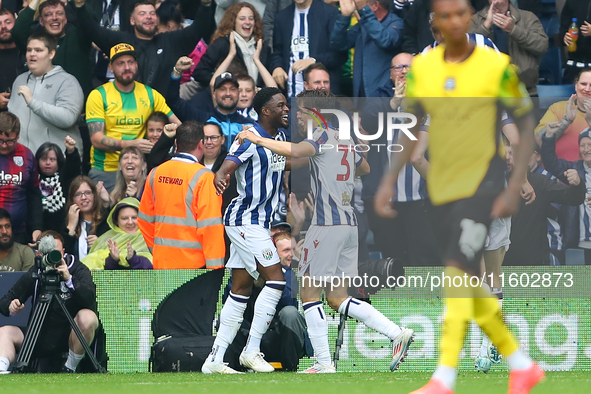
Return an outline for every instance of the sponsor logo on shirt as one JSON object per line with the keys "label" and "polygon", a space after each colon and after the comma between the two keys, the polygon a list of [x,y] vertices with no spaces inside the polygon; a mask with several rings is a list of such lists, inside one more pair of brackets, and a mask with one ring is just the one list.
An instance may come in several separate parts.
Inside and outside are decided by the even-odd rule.
{"label": "sponsor logo on shirt", "polygon": [[142,115],[141,117],[137,118],[124,116],[116,119],[116,125],[143,125],[144,123],[144,116]]}
{"label": "sponsor logo on shirt", "polygon": [[284,170],[286,163],[286,157],[272,153],[269,163],[269,167],[270,171],[275,172]]}
{"label": "sponsor logo on shirt", "polygon": [[23,182],[23,173],[21,172],[17,173],[19,174],[14,174],[6,173],[3,171],[0,172],[0,185],[4,186],[13,185],[21,185]]}
{"label": "sponsor logo on shirt", "polygon": [[297,36],[292,39],[291,44],[291,52],[308,52],[309,48],[309,41],[308,37],[301,36]]}

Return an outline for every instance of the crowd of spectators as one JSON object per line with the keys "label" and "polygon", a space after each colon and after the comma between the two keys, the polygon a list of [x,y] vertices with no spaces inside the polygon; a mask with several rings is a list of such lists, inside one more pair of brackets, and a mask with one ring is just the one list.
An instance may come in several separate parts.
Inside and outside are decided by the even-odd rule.
{"label": "crowd of spectators", "polygon": [[[195,120],[205,124],[202,163],[214,172],[219,168],[237,133],[259,118],[251,103],[258,88],[279,87],[291,98],[305,89],[324,89],[351,97],[404,97],[405,77],[415,55],[441,44],[441,37],[433,25],[429,0],[307,0],[254,2],[218,1],[183,2],[178,0],[113,2],[109,0],[76,1],[34,0],[27,3],[10,2],[0,9],[0,83],[3,90],[0,99],[0,163],[3,169],[0,207],[7,211],[12,221],[12,238],[21,244],[31,243],[42,230],[56,230],[63,236],[65,249],[83,261],[100,236],[119,219],[109,211],[125,198],[141,199],[148,172],[175,154],[174,131],[165,131],[165,124]],[[373,214],[372,197],[384,167],[391,160],[386,153],[378,153],[368,158],[373,172],[360,179],[358,200],[355,204],[363,234],[373,233],[374,242],[369,249],[360,236],[360,258],[367,259],[370,248],[387,256],[403,257],[407,265],[428,265],[437,262],[434,246],[421,241],[430,230],[424,219],[429,200],[417,162],[408,163],[406,184],[399,184],[396,202],[402,215],[395,221],[387,221]],[[531,96],[537,95],[539,61],[552,43],[539,19],[540,1],[472,0],[474,12],[470,37],[512,57]],[[541,171],[547,161],[548,144],[553,134],[557,158],[575,162],[579,157],[579,135],[590,123],[586,115],[591,73],[586,71],[589,45],[588,1],[568,1],[555,4],[561,18],[560,37],[565,47],[573,40],[567,29],[574,14],[581,19],[576,51],[568,52],[564,82],[575,82],[576,98],[552,105],[537,127]],[[550,217],[549,229],[560,235],[559,250],[579,245],[575,208],[563,207]],[[292,173],[275,218],[284,220],[289,192],[295,191],[297,204],[302,203],[310,188],[306,167]],[[359,129],[375,130],[378,108],[367,106]],[[224,209],[236,192],[232,187],[224,196]],[[389,234],[400,234],[394,238],[408,241],[389,242]],[[106,243],[101,243],[105,253],[113,249]],[[563,254],[557,252],[558,260],[564,263]],[[125,256],[125,245],[119,247]]]}

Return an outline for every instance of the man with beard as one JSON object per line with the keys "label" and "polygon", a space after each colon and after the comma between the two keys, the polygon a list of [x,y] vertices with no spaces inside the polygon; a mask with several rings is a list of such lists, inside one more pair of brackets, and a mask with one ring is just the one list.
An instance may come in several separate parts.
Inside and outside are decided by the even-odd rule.
{"label": "man with beard", "polygon": [[135,81],[138,70],[137,53],[132,45],[122,43],[111,48],[109,68],[116,78],[113,82],[109,82],[92,91],[86,103],[86,118],[93,147],[91,149],[91,169],[88,176],[95,182],[102,181],[109,192],[114,188],[119,159],[119,151],[128,146],[136,146],[145,154],[150,153],[154,143],[144,139],[145,129],[144,124],[152,112],[159,111],[167,114],[171,123],[181,123],[167,105],[162,95],[150,87]]}
{"label": "man with beard", "polygon": [[239,94],[239,84],[236,77],[229,72],[224,72],[215,79],[213,87],[213,98],[215,102],[215,109],[211,112],[195,107],[189,102],[179,97],[179,86],[182,73],[193,65],[192,59],[184,56],[179,58],[176,64],[173,68],[170,84],[166,96],[167,102],[173,110],[183,122],[189,120],[195,120],[201,122],[215,123],[219,125],[225,138],[225,148],[227,152],[232,144],[236,135],[243,129],[243,125],[252,125],[255,121],[248,117],[243,116],[237,109]]}
{"label": "man with beard", "polygon": [[38,11],[40,29],[55,37],[58,42],[57,49],[53,63],[60,66],[68,73],[77,78],[86,98],[92,89],[91,69],[89,59],[91,47],[91,40],[87,37],[76,27],[68,22],[65,3],[58,0],[48,0],[40,4],[40,0],[32,0],[26,8],[20,13],[12,31],[12,35],[17,47],[25,54],[28,39],[36,23],[35,16]]}
{"label": "man with beard", "polygon": [[175,60],[184,55],[191,53],[202,38],[208,36],[214,26],[212,4],[211,0],[203,0],[198,8],[192,25],[184,29],[157,34],[158,21],[154,4],[149,0],[139,0],[135,4],[129,20],[135,32],[113,31],[101,26],[93,19],[88,7],[84,6],[86,0],[76,0],[77,13],[81,27],[92,40],[104,53],[108,53],[111,48],[124,41],[136,47],[141,55],[138,57],[139,65],[138,81],[152,87],[160,92],[165,92],[170,81],[169,71],[174,65]]}
{"label": "man with beard", "polygon": [[34,260],[35,256],[33,251],[30,247],[14,242],[11,219],[9,212],[4,209],[0,208],[0,271],[6,271],[10,272],[17,271],[26,271],[34,265]]}
{"label": "man with beard", "polygon": [[11,88],[14,81],[18,75],[26,70],[18,49],[12,37],[11,31],[15,24],[15,17],[7,8],[0,8],[0,110],[6,110],[10,97]]}

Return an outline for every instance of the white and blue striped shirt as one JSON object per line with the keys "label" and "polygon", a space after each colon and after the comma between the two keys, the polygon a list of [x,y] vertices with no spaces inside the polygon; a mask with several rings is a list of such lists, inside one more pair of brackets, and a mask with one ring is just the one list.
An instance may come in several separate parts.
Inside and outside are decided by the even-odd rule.
{"label": "white and blue striped shirt", "polygon": [[[273,216],[273,212],[278,205],[286,162],[286,157],[274,153],[270,150],[246,141],[240,145],[237,139],[232,145],[225,160],[231,160],[239,165],[235,173],[237,185],[238,196],[234,198],[226,210],[224,217],[224,225],[229,226],[259,225],[269,229]],[[280,130],[274,138],[265,131],[259,124],[255,123],[249,130],[259,136],[282,141],[286,140],[285,134]]]}
{"label": "white and blue striped shirt", "polygon": [[[474,42],[476,46],[481,46],[479,47],[487,46],[493,49],[498,52],[500,52],[499,50],[493,42],[493,41],[486,37],[480,34],[474,33],[466,33],[469,42]],[[421,54],[424,54],[431,49],[433,49],[440,44],[435,40],[433,44],[424,48]]]}
{"label": "white and blue striped shirt", "polygon": [[[549,243],[550,249],[555,250],[563,250],[563,237],[561,227],[559,223],[555,220],[549,217],[547,219],[547,236]],[[554,181],[559,182],[559,180],[550,173],[544,169],[539,165],[533,172],[541,174]],[[559,204],[552,203],[551,205],[557,210],[561,209]]]}
{"label": "white and blue striped shirt", "polygon": [[355,174],[356,166],[362,163],[363,157],[355,151],[353,140],[338,140],[339,131],[331,127],[327,129],[318,127],[314,131],[312,140],[306,139],[305,141],[310,143],[316,148],[316,155],[310,158],[311,183],[312,193],[315,204],[311,225],[324,226],[344,225],[357,226],[357,222],[352,203],[355,184]]}

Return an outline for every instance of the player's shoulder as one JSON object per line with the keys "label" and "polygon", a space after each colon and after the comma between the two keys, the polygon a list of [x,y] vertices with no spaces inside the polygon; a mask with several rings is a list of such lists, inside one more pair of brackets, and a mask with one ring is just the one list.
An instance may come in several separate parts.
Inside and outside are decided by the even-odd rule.
{"label": "player's shoulder", "polygon": [[474,60],[479,63],[481,67],[497,67],[504,70],[509,66],[511,62],[511,58],[507,55],[501,52],[496,51],[492,48],[488,46],[475,46],[473,55],[475,58]]}

